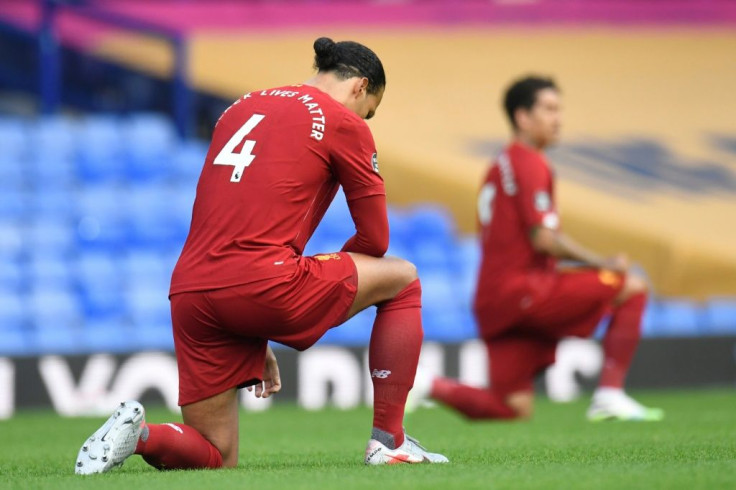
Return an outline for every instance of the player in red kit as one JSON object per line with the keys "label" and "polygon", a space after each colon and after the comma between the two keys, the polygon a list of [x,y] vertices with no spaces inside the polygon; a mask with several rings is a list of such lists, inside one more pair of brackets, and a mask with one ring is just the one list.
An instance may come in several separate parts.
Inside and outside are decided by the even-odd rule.
{"label": "player in red kit", "polygon": [[[172,277],[170,294],[174,340],[179,370],[179,398],[184,424],[145,424],[143,407],[136,401],[124,402],[103,426],[85,442],[79,453],[75,472],[83,474],[105,472],[135,453],[158,469],[220,468],[238,465],[238,388],[255,389],[255,396],[267,398],[281,389],[278,365],[267,341],[271,340],[303,351],[315,343],[324,333],[370,305],[378,306],[369,348],[369,367],[374,387],[373,429],[365,453],[365,464],[448,462],[444,456],[428,452],[403,431],[404,405],[414,379],[423,335],[421,323],[421,289],[414,265],[399,258],[384,257],[389,239],[384,184],[379,172],[374,141],[365,120],[373,116],[381,101],[386,83],[382,64],[374,52],[358,43],[321,38],[314,42],[316,76],[303,84],[250,92],[234,103],[218,120],[197,188],[190,231]],[[301,254],[341,185],[357,231],[339,252],[309,257]]]}
{"label": "player in red kit", "polygon": [[[529,77],[517,81],[507,91],[504,105],[514,133],[514,139],[490,168],[479,193],[478,212],[482,245],[482,259],[473,309],[488,353],[490,388],[482,389],[467,386],[446,378],[428,379],[420,374],[413,398],[431,397],[473,419],[506,419],[531,417],[533,406],[532,379],[554,362],[556,347],[561,338],[571,336],[590,337],[605,314],[611,313],[611,321],[603,340],[605,360],[599,383],[587,415],[590,420],[658,420],[662,418],[661,410],[644,407],[623,392],[624,379],[640,338],[640,326],[647,296],[647,285],[643,278],[630,270],[625,255],[604,258],[584,248],[561,231],[555,196],[554,174],[542,151],[557,141],[561,123],[560,93],[552,79]],[[583,265],[574,269],[560,269],[558,259],[575,260]]]}

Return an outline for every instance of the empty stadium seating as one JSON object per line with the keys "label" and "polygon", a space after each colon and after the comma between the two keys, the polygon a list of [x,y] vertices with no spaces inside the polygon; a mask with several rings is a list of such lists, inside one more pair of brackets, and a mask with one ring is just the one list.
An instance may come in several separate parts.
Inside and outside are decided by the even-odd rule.
{"label": "empty stadium seating", "polygon": [[[169,120],[154,114],[136,114],[128,116],[98,115],[75,118],[61,116],[35,120],[0,117],[0,251],[0,355],[28,355],[51,353],[125,352],[150,349],[172,349],[167,293],[170,274],[187,233],[196,182],[208,146],[200,141],[178,141]],[[389,253],[405,257],[416,264],[423,282],[425,339],[457,343],[476,335],[470,307],[480,255],[476,239],[459,235],[448,211],[430,204],[406,209],[390,208],[391,242]],[[736,299],[716,298],[704,304],[681,299],[654,298],[644,321],[645,336],[685,336],[736,334]],[[308,246],[307,254],[337,250],[354,231],[344,198],[340,193]],[[321,342],[364,345],[370,336],[373,308],[356,316],[345,326],[328,332]]]}

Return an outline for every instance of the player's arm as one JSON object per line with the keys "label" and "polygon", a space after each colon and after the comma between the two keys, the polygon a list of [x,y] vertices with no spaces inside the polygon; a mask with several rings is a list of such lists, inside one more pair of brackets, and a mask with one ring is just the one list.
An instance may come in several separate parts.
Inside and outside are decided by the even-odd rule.
{"label": "player's arm", "polygon": [[355,235],[346,242],[342,250],[348,252],[360,253],[382,258],[388,247],[389,233],[384,183],[378,172],[375,145],[370,131],[364,122],[353,118],[346,118],[340,125],[336,134],[336,140],[332,146],[332,164],[333,170],[344,191],[356,231]]}
{"label": "player's arm", "polygon": [[578,261],[593,267],[603,267],[606,261],[604,258],[578,243],[566,234],[558,230],[552,229],[542,226],[536,226],[531,229],[530,237],[533,248],[538,252],[547,254],[558,258]]}
{"label": "player's arm", "polygon": [[629,267],[629,263],[628,259],[623,253],[612,257],[603,257],[583,246],[566,234],[558,230],[549,228],[542,226],[534,226],[530,233],[530,238],[533,248],[538,252],[547,254],[562,259],[580,262],[586,266],[596,268],[604,268],[621,272],[626,272]]}
{"label": "player's arm", "polygon": [[516,167],[518,175],[519,187],[518,205],[522,218],[529,233],[530,242],[535,251],[565,260],[574,260],[590,267],[601,268],[607,268],[622,271],[628,270],[628,260],[622,255],[609,258],[605,258],[592,251],[580,244],[560,230],[558,213],[551,194],[553,183],[550,175],[541,163],[534,160],[530,160]]}
{"label": "player's arm", "polygon": [[357,231],[343,246],[342,251],[365,254],[376,257],[382,257],[387,252],[389,241],[389,229],[386,208],[386,199],[384,195],[373,195],[347,202]]}

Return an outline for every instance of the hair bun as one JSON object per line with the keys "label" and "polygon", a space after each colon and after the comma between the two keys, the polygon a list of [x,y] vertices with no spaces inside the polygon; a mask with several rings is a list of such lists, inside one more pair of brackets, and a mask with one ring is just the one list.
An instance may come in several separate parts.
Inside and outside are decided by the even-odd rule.
{"label": "hair bun", "polygon": [[320,37],[314,42],[315,60],[315,67],[320,70],[327,70],[331,68],[336,64],[335,53],[336,43],[331,39],[327,37]]}

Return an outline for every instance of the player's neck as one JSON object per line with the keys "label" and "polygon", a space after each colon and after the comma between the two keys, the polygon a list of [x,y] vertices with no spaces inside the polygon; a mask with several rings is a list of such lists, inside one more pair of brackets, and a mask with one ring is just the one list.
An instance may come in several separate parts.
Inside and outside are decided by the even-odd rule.
{"label": "player's neck", "polygon": [[318,73],[313,77],[302,84],[314,87],[327,94],[340,103],[344,105],[348,97],[348,86],[340,80],[330,73]]}
{"label": "player's neck", "polygon": [[547,146],[531,138],[526,135],[520,133],[516,133],[514,136],[513,142],[521,145],[538,152],[543,152],[545,149]]}

